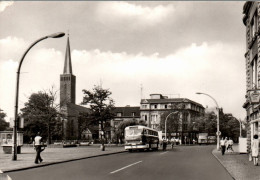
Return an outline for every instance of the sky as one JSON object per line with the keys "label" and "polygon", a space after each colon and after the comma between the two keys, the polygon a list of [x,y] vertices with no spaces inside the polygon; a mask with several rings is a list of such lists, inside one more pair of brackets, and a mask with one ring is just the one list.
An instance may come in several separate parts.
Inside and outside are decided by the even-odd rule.
{"label": "sky", "polygon": [[63,71],[67,38],[69,33],[73,73],[76,77],[76,104],[81,104],[83,97],[82,89],[92,90],[95,85],[100,85],[104,88],[110,90],[116,106],[140,106],[140,98],[149,98],[151,94],[156,93],[167,95],[171,98],[187,98],[201,104],[205,107],[215,107],[214,100],[204,95],[197,95],[196,92],[203,92],[212,96],[225,113],[232,113],[236,118],[245,119],[246,111],[242,107],[245,101],[246,84],[245,60],[244,55],[246,51],[245,28],[242,21],[243,15],[242,10],[245,2],[239,1],[231,1],[227,2],[221,1],[210,2],[204,1],[121,1],[79,1],[75,2],[69,1],[30,1],[19,1],[14,2],[0,1],[0,107],[7,115],[7,121],[14,116],[15,93],[16,83],[16,73],[19,62],[26,49],[36,40],[47,35],[59,32],[67,33],[63,38],[53,39],[49,38],[40,42],[31,49],[24,59],[21,70],[18,109],[22,108],[32,93],[50,89],[53,85],[55,90],[59,91],[59,78]]}

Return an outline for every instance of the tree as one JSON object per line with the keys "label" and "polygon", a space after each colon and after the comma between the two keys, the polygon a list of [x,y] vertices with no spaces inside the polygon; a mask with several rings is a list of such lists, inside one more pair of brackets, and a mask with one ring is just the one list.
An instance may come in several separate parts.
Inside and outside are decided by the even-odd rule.
{"label": "tree", "polygon": [[[225,114],[222,109],[220,109],[219,118],[219,123],[221,134],[221,136],[231,138],[236,141],[239,136],[240,127],[239,121],[229,113]],[[215,113],[213,112],[208,112],[210,113],[206,113],[202,116],[198,117],[195,121],[195,126],[198,128],[199,132],[203,133],[204,132],[209,134],[210,135],[216,135],[217,129],[217,117]]]}
{"label": "tree", "polygon": [[167,131],[168,133],[166,134],[170,133],[179,132],[181,123],[181,121],[179,113],[173,114],[172,113],[169,117],[168,115],[171,113],[175,111],[170,111],[172,112],[166,112],[162,114],[162,120],[160,124],[160,130],[161,128],[164,132],[165,130],[165,125],[166,117],[168,116],[167,123],[167,127],[166,125]]}
{"label": "tree", "polygon": [[37,132],[41,132],[42,136],[48,140],[48,144],[50,144],[52,139],[52,137],[58,138],[62,137],[61,131],[62,127],[61,129],[62,124],[60,118],[58,118],[58,107],[60,106],[55,104],[56,97],[56,93],[55,91],[54,93],[53,88],[48,91],[40,91],[37,93],[33,93],[29,98],[28,102],[25,103],[25,108],[21,109],[22,113],[22,115],[24,118],[24,125],[25,123],[24,131],[25,141],[29,141]]}
{"label": "tree", "polygon": [[217,130],[217,122],[216,118],[217,118],[215,114],[213,113],[215,112],[209,112],[211,113],[206,113],[202,115],[195,119],[195,123],[194,124],[200,133],[208,133],[210,135],[215,135]]}
{"label": "tree", "polygon": [[[114,114],[112,113],[114,108],[114,102],[112,98],[110,98],[111,93],[108,89],[104,89],[100,86],[93,86],[95,87],[91,90],[93,91],[83,89],[83,93],[84,95],[82,104],[85,105],[89,105],[91,111],[89,115],[89,118],[93,120],[95,123],[100,125],[100,130],[104,133],[104,137],[106,137],[105,132],[106,134],[106,131],[110,130],[110,120],[114,118]],[[104,141],[102,139],[102,145],[104,145]]]}
{"label": "tree", "polygon": [[9,127],[9,123],[5,121],[6,113],[5,114],[1,108],[0,111],[0,131],[8,130],[6,129]]}

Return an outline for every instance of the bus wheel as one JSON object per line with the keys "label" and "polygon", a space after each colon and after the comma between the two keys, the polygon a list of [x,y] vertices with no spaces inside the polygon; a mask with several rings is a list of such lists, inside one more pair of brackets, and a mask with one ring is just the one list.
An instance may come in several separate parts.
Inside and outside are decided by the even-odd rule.
{"label": "bus wheel", "polygon": [[132,149],[129,149],[128,152],[133,152]]}

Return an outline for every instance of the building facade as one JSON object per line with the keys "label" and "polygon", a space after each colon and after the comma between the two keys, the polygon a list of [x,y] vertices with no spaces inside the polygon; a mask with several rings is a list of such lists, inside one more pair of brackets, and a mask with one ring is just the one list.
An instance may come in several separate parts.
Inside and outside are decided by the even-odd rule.
{"label": "building facade", "polygon": [[171,135],[182,140],[182,142],[187,139],[192,139],[196,138],[197,130],[188,128],[191,127],[196,118],[203,114],[204,114],[205,108],[200,104],[185,98],[169,98],[160,94],[151,94],[149,99],[141,99],[140,115],[140,119],[144,121],[147,125],[147,126],[160,131],[165,131],[161,124],[164,123],[167,115],[172,112],[178,112],[179,116],[179,125],[177,129]]}
{"label": "building facade", "polygon": [[260,78],[260,59],[259,57],[260,53],[259,23],[260,3],[256,1],[248,2],[244,3],[243,12],[244,16],[243,18],[243,22],[246,28],[246,50],[245,54],[246,74],[246,101],[243,106],[247,112],[246,119],[248,123],[247,132],[247,148],[250,152],[251,143],[254,134],[259,134],[259,123],[260,119],[259,106],[260,108],[259,100]]}
{"label": "building facade", "polygon": [[113,120],[111,120],[111,138],[114,138],[115,136],[115,132],[118,128],[118,126],[121,122],[125,121],[132,120],[140,121],[140,107],[134,106],[136,107],[126,106],[124,107],[115,107],[115,110],[114,108],[113,112],[115,116]]}

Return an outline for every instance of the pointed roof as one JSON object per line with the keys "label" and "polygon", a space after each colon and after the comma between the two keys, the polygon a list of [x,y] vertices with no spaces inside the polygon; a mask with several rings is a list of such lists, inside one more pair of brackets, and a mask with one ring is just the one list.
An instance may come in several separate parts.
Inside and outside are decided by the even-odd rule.
{"label": "pointed roof", "polygon": [[63,74],[72,74],[72,70],[71,55],[70,48],[69,35],[67,39],[67,44],[65,58],[64,69]]}

